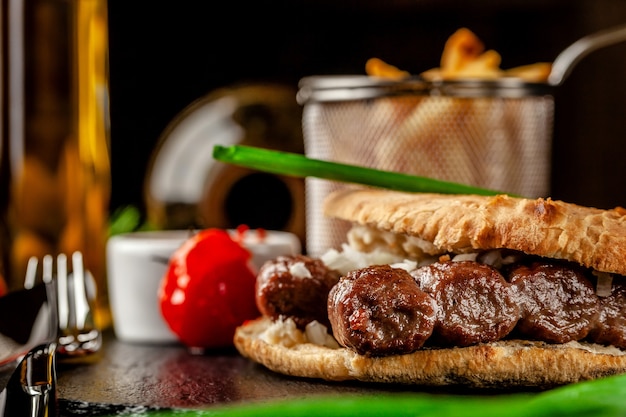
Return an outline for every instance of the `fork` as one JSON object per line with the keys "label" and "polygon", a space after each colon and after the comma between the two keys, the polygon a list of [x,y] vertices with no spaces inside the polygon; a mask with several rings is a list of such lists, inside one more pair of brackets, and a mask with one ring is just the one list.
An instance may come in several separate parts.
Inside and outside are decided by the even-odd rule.
{"label": "fork", "polygon": [[[42,278],[50,292],[48,297],[56,326],[57,340],[57,353],[63,357],[78,357],[85,356],[98,351],[102,343],[102,335],[94,321],[93,306],[95,287],[92,276],[84,267],[82,253],[77,251],[71,255],[71,271],[68,267],[67,255],[62,253],[56,256],[56,266],[53,255],[45,255],[42,260]],[[39,260],[33,256],[29,261],[27,268],[25,283],[26,288],[32,287],[35,282]]]}
{"label": "fork", "polygon": [[[94,321],[92,305],[95,291],[89,292],[89,283],[93,283],[93,278],[85,269],[81,252],[74,252],[71,257],[72,263],[71,273],[68,269],[68,260],[65,254],[56,255],[56,269],[54,259],[50,254],[42,258],[42,278],[46,291],[50,314],[50,326],[52,333],[52,339],[32,348],[22,359],[10,379],[8,384],[0,394],[0,417],[12,417],[17,414],[23,415],[27,409],[29,417],[49,417],[57,414],[56,393],[56,358],[78,358],[87,356],[98,351],[102,343],[102,336]],[[28,263],[24,287],[29,290],[35,285],[39,260],[33,256]]]}

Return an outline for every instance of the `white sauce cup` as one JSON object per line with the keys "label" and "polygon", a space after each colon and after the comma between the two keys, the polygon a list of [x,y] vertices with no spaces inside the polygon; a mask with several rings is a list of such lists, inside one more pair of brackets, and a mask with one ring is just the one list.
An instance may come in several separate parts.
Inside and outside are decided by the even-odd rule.
{"label": "white sauce cup", "polygon": [[[167,270],[170,256],[194,233],[188,230],[170,230],[168,231],[155,231],[135,232],[113,236],[107,241],[107,273],[109,297],[115,335],[121,341],[141,343],[174,343],[178,341],[177,337],[169,328],[161,314],[158,301],[158,291],[162,280]],[[285,254],[297,254],[301,252],[301,242],[295,234],[282,231],[265,231],[264,239],[260,239],[256,230],[250,230],[244,233],[244,245],[252,254],[252,266],[258,268],[266,261]],[[233,235],[238,232],[230,230]]]}

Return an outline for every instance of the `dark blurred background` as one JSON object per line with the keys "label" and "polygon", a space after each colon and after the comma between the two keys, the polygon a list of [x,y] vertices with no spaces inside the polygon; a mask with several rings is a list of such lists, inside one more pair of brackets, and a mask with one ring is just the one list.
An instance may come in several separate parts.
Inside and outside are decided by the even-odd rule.
{"label": "dark blurred background", "polygon": [[[363,74],[366,59],[375,56],[415,73],[437,66],[446,39],[458,28],[467,27],[476,33],[488,48],[501,52],[503,68],[543,61],[552,61],[562,49],[584,35],[626,22],[626,2],[619,0],[476,0],[472,1],[434,0],[349,1],[343,0],[256,1],[238,0],[223,2],[181,0],[176,2],[140,2],[110,0],[110,73],[112,140],[112,209],[130,204],[144,207],[143,184],[148,162],[162,132],[177,114],[194,101],[218,88],[241,83],[279,83],[295,88],[303,76],[328,74]],[[555,94],[555,114],[552,190],[553,197],[598,207],[626,206],[626,43],[595,52],[583,60]]]}

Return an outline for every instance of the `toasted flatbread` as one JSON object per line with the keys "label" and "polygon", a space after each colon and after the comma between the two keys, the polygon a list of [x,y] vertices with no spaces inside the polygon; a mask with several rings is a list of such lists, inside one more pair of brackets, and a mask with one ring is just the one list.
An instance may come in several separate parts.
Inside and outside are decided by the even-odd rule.
{"label": "toasted flatbread", "polygon": [[[507,248],[533,255],[570,261],[603,272],[626,276],[626,209],[603,210],[549,199],[523,199],[502,195],[491,197],[467,195],[414,194],[373,189],[343,189],[332,194],[325,200],[324,209],[326,215],[351,222],[358,226],[349,235],[351,247],[367,251],[377,245],[405,255],[436,255],[448,253],[473,253],[483,250]],[[241,354],[276,372],[288,375],[336,381],[350,380],[435,386],[459,385],[478,388],[507,387],[549,387],[626,372],[626,350],[584,342],[557,344],[525,340],[503,340],[466,347],[425,347],[408,354],[379,357],[361,355],[350,349],[310,343],[300,330],[293,328],[289,332],[301,333],[286,338],[276,337],[276,326],[284,326],[283,321],[261,318],[238,328],[233,341]]]}
{"label": "toasted flatbread", "polygon": [[268,342],[264,334],[274,324],[270,318],[263,317],[245,324],[237,329],[234,339],[235,346],[242,355],[265,366],[272,371],[286,375],[336,381],[350,380],[380,383],[392,383],[431,386],[445,386],[460,385],[477,388],[534,387],[549,387],[626,372],[626,353],[616,348],[578,342],[563,344],[550,344],[536,341],[508,340],[461,348],[425,348],[409,354],[384,357],[365,357],[345,348],[330,348],[305,342],[287,346],[279,342]]}
{"label": "toasted flatbread", "polygon": [[455,195],[403,193],[377,189],[344,189],[330,195],[325,201],[324,212],[327,216],[342,219],[378,230],[415,237],[431,243],[434,251],[459,253],[502,248],[518,250],[529,254],[570,261],[598,271],[626,275],[626,210],[620,207],[609,210],[587,207],[548,198],[530,199],[517,198],[501,195],[491,197],[471,195]]}

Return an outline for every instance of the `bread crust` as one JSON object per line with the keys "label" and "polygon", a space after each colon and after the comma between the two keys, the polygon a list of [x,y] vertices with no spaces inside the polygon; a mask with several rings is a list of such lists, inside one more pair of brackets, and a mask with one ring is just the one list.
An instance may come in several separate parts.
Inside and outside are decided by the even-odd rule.
{"label": "bread crust", "polygon": [[620,207],[609,210],[587,207],[548,198],[530,199],[516,198],[504,195],[490,197],[473,195],[451,195],[420,193],[408,193],[377,189],[354,189],[348,188],[333,193],[324,201],[324,215],[333,217],[385,231],[413,236],[431,242],[442,252],[464,252],[502,248],[518,250],[529,254],[570,261],[600,271],[626,275],[626,210]]}
{"label": "bread crust", "polygon": [[507,340],[461,348],[444,348],[422,349],[409,354],[373,358],[360,355],[346,348],[333,349],[305,342],[288,347],[279,343],[267,343],[261,336],[272,323],[271,319],[263,317],[238,327],[233,342],[241,354],[275,372],[292,376],[338,381],[350,380],[380,383],[392,383],[431,386],[446,386],[459,385],[476,388],[551,387],[626,372],[626,352],[615,348],[577,342],[559,345],[533,341]]}
{"label": "bread crust", "polygon": [[[600,271],[626,275],[626,210],[619,208],[608,210],[586,207],[550,199],[523,199],[502,195],[491,197],[467,195],[414,194],[385,190],[359,189],[340,189],[325,200],[324,211],[326,215],[399,236],[410,236],[433,244],[424,246],[430,255],[449,252],[459,253],[502,248],[514,249],[529,254],[570,261]],[[287,375],[336,381],[352,380],[365,382],[411,384],[429,386],[460,386],[480,388],[531,387],[551,387],[626,372],[626,352],[616,348],[581,342],[559,344],[522,340],[506,340],[460,348],[423,348],[409,354],[380,357],[363,356],[347,348],[330,348],[309,343],[302,334],[286,343],[266,337],[269,328],[277,324],[269,318],[263,317],[238,327],[233,342],[241,354],[273,371]],[[381,239],[381,245],[389,244],[389,240]]]}

